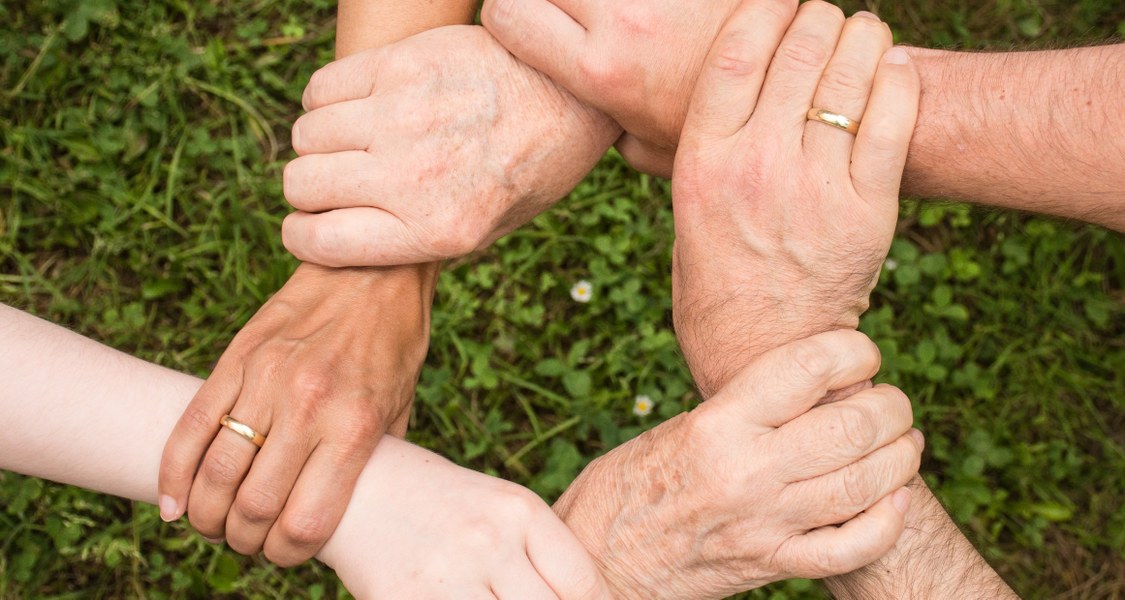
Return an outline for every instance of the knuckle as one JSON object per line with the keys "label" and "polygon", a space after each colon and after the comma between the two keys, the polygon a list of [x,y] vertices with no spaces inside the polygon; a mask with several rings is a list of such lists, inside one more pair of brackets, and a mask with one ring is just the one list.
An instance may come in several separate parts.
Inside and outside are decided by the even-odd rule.
{"label": "knuckle", "polygon": [[778,59],[783,62],[788,70],[820,70],[828,59],[831,49],[827,47],[819,36],[804,33],[796,34],[778,49]]}
{"label": "knuckle", "polygon": [[866,151],[877,156],[881,156],[889,159],[900,154],[904,154],[906,150],[906,140],[901,139],[895,132],[884,128],[877,129],[864,132]]}
{"label": "knuckle", "polygon": [[789,362],[800,375],[810,381],[820,381],[827,377],[835,365],[834,357],[820,340],[810,339],[793,345],[789,352]]}
{"label": "knuckle", "polygon": [[876,441],[877,429],[875,422],[869,415],[867,410],[856,405],[837,405],[836,421],[831,426],[839,430],[839,436],[849,449],[853,450],[853,456],[863,456],[870,450]]}
{"label": "knuckle", "polygon": [[908,429],[913,420],[912,404],[910,398],[900,389],[894,386],[886,384],[881,384],[874,389],[884,397],[890,406],[892,414],[896,415],[900,415],[903,423],[903,432]]}
{"label": "knuckle", "polygon": [[281,535],[290,547],[307,548],[319,548],[331,535],[335,525],[329,522],[325,514],[317,511],[303,511],[292,514],[282,515],[277,525],[280,529]]}
{"label": "knuckle", "polygon": [[642,38],[647,38],[656,32],[659,21],[659,16],[653,8],[653,3],[647,2],[628,1],[611,4],[611,16],[614,25],[613,30],[621,35]]}
{"label": "knuckle", "polygon": [[312,420],[324,405],[330,401],[334,393],[335,381],[330,370],[314,366],[298,369],[292,376],[289,383],[289,388],[296,401],[295,406],[308,420]]}
{"label": "knuckle", "polygon": [[821,85],[822,91],[835,97],[854,97],[858,95],[866,96],[871,84],[871,78],[855,65],[849,64],[842,64],[825,72]]}
{"label": "knuckle", "polygon": [[720,74],[733,78],[744,78],[763,71],[766,67],[766,59],[758,54],[754,38],[749,32],[740,30],[725,35],[718,43],[715,52],[713,62],[715,70]]}
{"label": "knuckle", "polygon": [[195,402],[192,402],[185,411],[181,417],[180,422],[190,435],[194,435],[213,434],[219,427],[219,418],[204,409]]}
{"label": "knuckle", "polygon": [[444,258],[458,258],[470,254],[478,249],[480,228],[467,226],[471,223],[477,223],[474,219],[467,218],[448,222],[441,233],[434,234],[428,244],[433,253]]}
{"label": "knuckle", "polygon": [[236,486],[241,481],[244,474],[244,469],[240,460],[229,450],[212,448],[200,468],[200,473],[203,478],[214,486],[226,488]]}
{"label": "knuckle", "polygon": [[274,523],[282,511],[284,500],[275,491],[261,488],[241,489],[235,501],[234,508],[245,521],[253,525],[262,525]]}
{"label": "knuckle", "polygon": [[842,481],[842,488],[839,492],[844,505],[857,512],[867,508],[874,502],[874,489],[870,473],[859,464],[854,463],[844,469]]}
{"label": "knuckle", "polygon": [[807,569],[807,573],[820,575],[827,574],[835,575],[844,572],[840,567],[840,558],[839,554],[840,550],[835,546],[828,544],[817,544],[810,553],[810,564]]}
{"label": "knuckle", "polygon": [[618,90],[625,89],[628,76],[619,63],[600,54],[588,52],[580,55],[578,62],[579,71],[584,80],[590,84],[592,91],[598,94],[611,90]]}
{"label": "knuckle", "polygon": [[497,31],[507,31],[509,27],[517,16],[519,0],[486,0],[482,8],[482,19],[494,33]]}

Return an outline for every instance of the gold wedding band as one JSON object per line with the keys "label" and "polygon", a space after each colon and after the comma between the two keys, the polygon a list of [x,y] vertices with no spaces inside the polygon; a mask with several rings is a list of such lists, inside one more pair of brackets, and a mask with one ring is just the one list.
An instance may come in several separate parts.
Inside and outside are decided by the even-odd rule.
{"label": "gold wedding band", "polygon": [[265,441],[265,437],[247,425],[235,419],[228,414],[223,416],[220,421],[220,425],[245,438],[259,448],[263,446]]}
{"label": "gold wedding band", "polygon": [[854,135],[859,131],[860,122],[849,118],[843,115],[819,108],[812,108],[807,113],[807,120],[817,121],[848,132]]}

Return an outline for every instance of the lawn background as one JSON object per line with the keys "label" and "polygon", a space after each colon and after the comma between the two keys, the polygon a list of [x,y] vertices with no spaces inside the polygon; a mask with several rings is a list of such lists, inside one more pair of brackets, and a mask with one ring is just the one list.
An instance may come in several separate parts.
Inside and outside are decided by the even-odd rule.
{"label": "lawn background", "polygon": [[[286,210],[280,183],[301,91],[313,69],[331,59],[334,3],[326,1],[50,0],[0,4],[0,299],[124,350],[170,367],[204,375],[240,326],[294,268],[276,234]],[[917,420],[928,437],[925,476],[984,555],[1027,598],[1125,598],[1125,326],[1125,247],[1121,236],[1098,228],[959,205],[905,201],[892,255],[862,326],[885,351],[884,378],[912,396]],[[484,253],[449,265],[438,290],[430,355],[419,388],[411,439],[472,468],[516,480],[553,499],[588,460],[697,402],[670,329],[669,266],[672,232],[667,182],[634,174],[612,152],[568,200]],[[162,524],[154,508],[0,472],[0,598],[335,598],[346,594],[328,570],[314,564],[287,571],[206,544],[183,524]],[[1125,6],[1117,0],[1064,2],[943,0],[921,2],[845,2],[849,13],[864,7],[888,19],[902,43],[969,49],[1042,48],[1105,41],[1125,36]],[[820,598],[818,584],[796,580],[756,591],[752,598]],[[596,287],[590,304],[572,302],[568,290],[580,278]],[[657,400],[655,414],[643,419],[630,412],[638,393]]]}

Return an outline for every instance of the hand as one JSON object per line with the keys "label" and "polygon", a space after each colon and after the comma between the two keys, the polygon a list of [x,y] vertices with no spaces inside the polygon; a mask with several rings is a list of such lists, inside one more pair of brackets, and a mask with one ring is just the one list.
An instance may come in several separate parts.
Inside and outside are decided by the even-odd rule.
{"label": "hand", "polygon": [[[888,251],[897,221],[899,185],[917,112],[920,81],[902,49],[891,50],[891,31],[870,13],[860,13],[846,21],[838,8],[818,0],[804,3],[782,40],[784,16],[748,3],[730,18],[714,47],[700,79],[676,160],[673,197],[677,237],[673,254],[674,322],[685,356],[706,398],[758,353],[782,343],[822,331],[856,326]],[[810,107],[822,107],[863,121],[857,136],[805,118]]]}
{"label": "hand", "polygon": [[882,556],[900,536],[910,495],[903,487],[918,469],[923,436],[912,428],[910,401],[893,386],[877,386],[840,401],[811,408],[830,390],[842,389],[871,378],[879,368],[879,350],[863,335],[853,331],[837,331],[791,343],[763,355],[717,395],[691,412],[666,422],[589,464],[554,508],[593,554],[615,593],[622,597],[716,599],[789,577],[820,577],[852,571]]}
{"label": "hand", "polygon": [[608,590],[592,559],[570,531],[538,496],[523,487],[456,466],[438,455],[390,437],[379,443],[373,458],[357,484],[351,504],[335,534],[318,557],[335,570],[348,590],[358,598],[483,598],[507,600],[609,600]]}
{"label": "hand", "polygon": [[[309,559],[335,530],[360,471],[385,431],[404,434],[417,377],[428,346],[429,309],[436,277],[436,267],[388,271],[365,269],[332,270],[306,264],[269,300],[236,337],[171,433],[163,454],[159,483],[161,515],[167,520],[179,518],[186,508],[192,525],[207,539],[225,538],[230,547],[246,555],[262,551],[272,561],[285,567]],[[267,437],[260,452],[251,442],[218,425],[226,413]]]}
{"label": "hand", "polygon": [[293,146],[300,156],[285,168],[285,196],[298,211],[286,219],[282,230],[286,247],[300,259],[330,266],[397,265],[456,257],[478,250],[533,218],[569,192],[586,175],[620,132],[609,118],[586,107],[538,72],[517,61],[481,27],[457,26],[432,30],[384,48],[353,55],[324,67],[314,75],[304,94],[307,113],[293,125]]}
{"label": "hand", "polygon": [[[519,59],[552,78],[583,101],[613,117],[626,131],[617,147],[637,169],[667,177],[671,176],[672,161],[693,89],[705,56],[723,23],[738,5],[740,0],[617,0],[613,2],[591,2],[583,0],[485,0],[482,10],[482,24]],[[797,0],[756,0],[757,9],[770,13],[772,23],[782,16],[793,17]]]}

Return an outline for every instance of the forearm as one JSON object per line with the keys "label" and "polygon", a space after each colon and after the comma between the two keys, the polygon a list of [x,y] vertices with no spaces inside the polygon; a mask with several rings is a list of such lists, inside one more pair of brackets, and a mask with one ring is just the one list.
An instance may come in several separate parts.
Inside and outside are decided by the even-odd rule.
{"label": "forearm", "polygon": [[827,579],[826,585],[836,598],[864,600],[927,598],[1001,599],[1018,597],[974,549],[920,478],[916,477],[912,484],[912,500],[904,532],[890,553],[872,565],[849,574]]}
{"label": "forearm", "polygon": [[478,0],[429,0],[423,4],[413,0],[340,0],[338,6],[336,53],[338,59],[363,50],[387,45],[433,28],[449,25],[470,23]]}
{"label": "forearm", "polygon": [[[0,410],[7,433],[0,437],[0,468],[152,504],[156,503],[158,471],[163,444],[182,412],[202,382],[196,378],[148,363],[6,306],[0,304],[0,372],[5,373],[5,385],[0,387]],[[426,451],[389,436],[380,444],[361,475],[356,489],[394,486],[389,478],[404,455]],[[363,511],[357,502],[350,503],[341,527],[320,553],[322,559],[337,551],[335,541]]]}
{"label": "forearm", "polygon": [[1036,52],[980,53],[913,50],[922,80],[921,106],[903,184],[905,194],[926,198],[951,198],[996,206],[1038,212],[1097,223],[1118,230],[1125,230],[1125,146],[1125,114],[1117,108],[1125,90],[1125,44],[1110,46]]}

